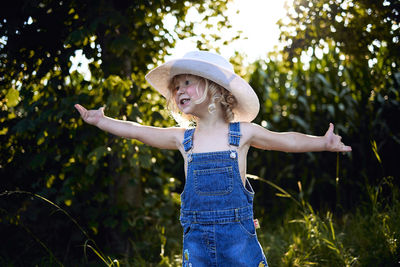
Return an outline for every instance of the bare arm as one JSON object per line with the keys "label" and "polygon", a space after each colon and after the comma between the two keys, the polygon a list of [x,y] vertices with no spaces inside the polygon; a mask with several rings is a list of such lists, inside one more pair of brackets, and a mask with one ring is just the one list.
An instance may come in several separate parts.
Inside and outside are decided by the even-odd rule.
{"label": "bare arm", "polygon": [[320,151],[343,152],[350,152],[352,147],[344,145],[341,141],[341,137],[333,133],[334,126],[331,122],[330,125],[324,136],[316,136],[293,132],[289,132],[279,133],[270,131],[256,124],[245,124],[246,129],[249,133],[248,140],[251,146],[261,149],[288,152],[313,152]]}
{"label": "bare arm", "polygon": [[138,123],[113,119],[104,115],[104,108],[100,108],[97,110],[88,110],[76,103],[75,107],[79,112],[84,121],[101,129],[108,132],[121,137],[138,140],[148,145],[159,148],[166,149],[178,149],[181,139],[183,139],[183,134],[184,130],[180,128],[164,128],[145,126]]}

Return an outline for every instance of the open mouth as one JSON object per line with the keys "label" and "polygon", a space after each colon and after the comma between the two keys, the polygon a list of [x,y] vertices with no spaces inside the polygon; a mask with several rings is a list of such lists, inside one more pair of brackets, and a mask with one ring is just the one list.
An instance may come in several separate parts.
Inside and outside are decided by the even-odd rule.
{"label": "open mouth", "polygon": [[190,100],[191,99],[185,98],[184,98],[180,100],[180,104],[183,105],[187,104]]}

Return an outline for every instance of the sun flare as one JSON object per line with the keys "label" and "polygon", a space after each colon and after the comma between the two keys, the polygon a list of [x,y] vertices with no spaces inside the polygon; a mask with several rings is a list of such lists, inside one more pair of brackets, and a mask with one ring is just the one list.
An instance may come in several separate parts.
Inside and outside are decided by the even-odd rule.
{"label": "sun flare", "polygon": [[[232,26],[232,31],[242,31],[241,38],[226,46],[220,46],[220,53],[227,58],[231,57],[237,51],[244,56],[247,56],[247,63],[251,62],[257,59],[266,57],[267,53],[275,49],[274,47],[279,46],[279,29],[277,24],[278,20],[286,16],[285,1],[289,5],[293,0],[280,1],[264,0],[234,0],[228,4],[228,9],[226,14]],[[171,54],[181,56],[188,51],[196,49],[196,43],[195,38],[178,41],[175,48],[171,50]],[[196,12],[188,14],[187,19],[191,19],[196,20]],[[206,31],[205,26],[200,31]]]}

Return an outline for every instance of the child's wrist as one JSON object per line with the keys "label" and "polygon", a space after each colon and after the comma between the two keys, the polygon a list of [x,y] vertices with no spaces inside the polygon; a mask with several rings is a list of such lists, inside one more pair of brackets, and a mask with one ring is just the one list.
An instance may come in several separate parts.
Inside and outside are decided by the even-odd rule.
{"label": "child's wrist", "polygon": [[323,136],[321,137],[322,141],[322,145],[323,151],[330,151],[329,148],[329,144],[327,136]]}
{"label": "child's wrist", "polygon": [[104,116],[100,117],[98,121],[94,123],[94,127],[95,126],[99,128],[101,128],[102,124],[104,124],[104,122],[105,116],[103,115]]}

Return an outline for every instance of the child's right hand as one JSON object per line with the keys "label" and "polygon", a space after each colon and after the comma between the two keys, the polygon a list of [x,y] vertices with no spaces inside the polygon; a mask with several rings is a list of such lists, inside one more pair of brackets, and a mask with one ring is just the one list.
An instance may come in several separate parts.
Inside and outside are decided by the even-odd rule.
{"label": "child's right hand", "polygon": [[88,110],[82,106],[78,104],[76,104],[73,106],[77,109],[81,116],[84,121],[89,124],[97,126],[97,125],[99,122],[104,116],[104,107],[102,107],[96,110]]}
{"label": "child's right hand", "polygon": [[184,129],[176,127],[166,128],[162,128],[142,125],[138,123],[124,120],[113,119],[104,115],[104,106],[96,110],[89,110],[78,104],[73,105],[78,111],[85,122],[95,126],[102,130],[117,136],[130,139],[135,139],[145,144],[162,149],[179,149],[181,141],[184,136]]}

